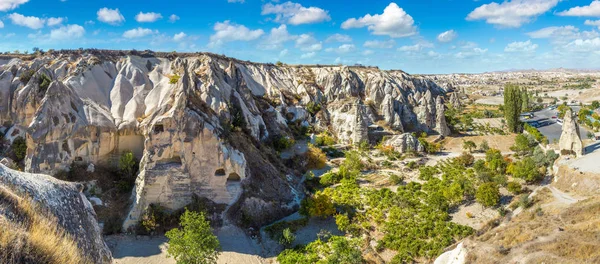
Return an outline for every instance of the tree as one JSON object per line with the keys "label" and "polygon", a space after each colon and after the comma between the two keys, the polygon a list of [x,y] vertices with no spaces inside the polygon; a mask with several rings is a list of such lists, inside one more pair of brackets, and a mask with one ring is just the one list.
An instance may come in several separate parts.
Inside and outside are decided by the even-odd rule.
{"label": "tree", "polygon": [[180,224],[181,228],[176,228],[169,231],[164,235],[169,239],[167,252],[169,257],[174,257],[178,264],[216,263],[221,248],[219,241],[216,236],[212,233],[210,224],[206,219],[204,213],[191,212],[186,209],[180,220]]}
{"label": "tree", "polygon": [[517,182],[509,182],[507,185],[507,187],[508,191],[516,195],[520,193],[521,193],[522,189],[522,185]]}
{"label": "tree", "polygon": [[469,141],[463,141],[463,149],[468,150],[470,151],[468,152],[473,152],[471,151],[477,147],[475,143],[473,141],[467,140]]}
{"label": "tree", "polygon": [[531,153],[532,149],[532,147],[534,144],[527,136],[523,134],[518,134],[515,139],[515,144],[511,147],[511,151],[512,150],[518,153],[518,154]]}
{"label": "tree", "polygon": [[136,160],[132,151],[124,151],[121,156],[119,160],[119,168],[125,177],[125,178],[129,179],[133,178],[135,172]]}
{"label": "tree", "polygon": [[325,153],[319,148],[311,144],[308,145],[308,150],[306,154],[307,156],[307,163],[308,161],[307,168],[310,169],[321,169],[325,167],[326,165],[327,158]]}
{"label": "tree", "polygon": [[528,111],[529,109],[529,96],[528,92],[526,88],[524,88],[521,90],[522,102],[522,111]]}
{"label": "tree", "polygon": [[514,177],[523,179],[529,182],[534,182],[538,181],[542,179],[544,175],[538,170],[538,167],[532,158],[526,157],[522,160],[514,163],[511,167],[510,172]]}
{"label": "tree", "polygon": [[486,207],[490,207],[495,206],[499,203],[500,198],[500,194],[498,186],[494,183],[482,183],[477,190],[476,195],[476,200],[481,204]]}
{"label": "tree", "polygon": [[594,100],[594,102],[593,100],[591,104],[592,108],[592,109],[596,109],[600,108],[600,102],[596,100]]}
{"label": "tree", "polygon": [[296,237],[290,228],[286,228],[282,231],[282,235],[279,242],[282,245],[287,248],[288,247],[295,241]]}
{"label": "tree", "polygon": [[326,218],[335,214],[336,210],[332,202],[330,197],[326,194],[322,193],[317,193],[314,197],[310,197],[306,199],[301,202],[301,206],[300,213],[307,216],[316,217]]}
{"label": "tree", "polygon": [[490,148],[487,141],[485,140],[483,140],[480,145],[479,147],[480,151],[485,152],[489,150]]}
{"label": "tree", "polygon": [[520,131],[521,127],[519,118],[522,110],[523,102],[523,97],[520,89],[518,86],[511,84],[506,84],[504,92],[504,107],[505,119],[507,123],[508,128],[511,132],[516,133]]}
{"label": "tree", "polygon": [[17,138],[13,140],[11,147],[16,162],[20,162],[23,161],[26,155],[27,147],[25,139],[21,137],[17,137]]}

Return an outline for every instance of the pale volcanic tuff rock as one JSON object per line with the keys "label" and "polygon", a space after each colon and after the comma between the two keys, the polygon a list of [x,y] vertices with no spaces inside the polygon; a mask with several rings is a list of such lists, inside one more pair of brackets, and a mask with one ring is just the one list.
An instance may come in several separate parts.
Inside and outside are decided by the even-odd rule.
{"label": "pale volcanic tuff rock", "polygon": [[462,106],[462,104],[458,95],[458,92],[454,92],[450,94],[450,105],[453,105],[451,106],[458,109]]}
{"label": "pale volcanic tuff rock", "polygon": [[563,123],[562,132],[559,143],[559,148],[562,152],[562,150],[572,151],[576,156],[580,156],[584,154],[583,151],[583,144],[580,135],[579,127],[573,115],[572,110],[568,109],[565,114]]}
{"label": "pale volcanic tuff rock", "polygon": [[384,145],[391,146],[400,153],[404,153],[410,151],[421,152],[425,151],[424,146],[419,142],[418,138],[411,133],[404,133],[404,134],[392,136],[384,142]]}
{"label": "pale volcanic tuff rock", "polygon": [[447,122],[445,116],[445,106],[443,102],[442,96],[438,96],[436,100],[436,119],[435,126],[434,130],[440,135],[443,136],[447,136],[451,134],[451,132],[447,124]]}
{"label": "pale volcanic tuff rock", "polygon": [[[141,161],[134,194],[134,204],[125,227],[137,221],[141,212],[151,203],[160,203],[171,209],[179,208],[191,200],[192,193],[201,195],[219,203],[256,206],[266,213],[283,215],[290,212],[300,198],[299,177],[294,177],[274,159],[267,156],[255,155],[259,148],[250,148],[231,139],[229,125],[233,120],[251,139],[240,140],[255,145],[275,136],[290,134],[289,124],[329,129],[343,142],[356,143],[368,139],[368,126],[383,120],[398,132],[422,130],[433,132],[442,122],[435,99],[447,91],[428,79],[409,75],[401,71],[383,71],[375,68],[336,66],[280,66],[245,62],[211,54],[197,54],[153,56],[147,54],[141,57],[118,51],[55,52],[54,54],[29,60],[13,59],[0,66],[0,123],[26,131],[28,149],[25,162],[27,171],[49,173],[66,168],[74,161],[98,163],[111,161],[124,150],[132,150]],[[310,102],[322,104],[323,109],[313,118],[304,107]],[[43,73],[54,80],[46,90],[39,87],[39,78]],[[30,69],[37,72],[26,84],[20,80],[21,74]],[[252,179],[261,179],[265,184],[256,186]],[[255,216],[270,222],[273,217]],[[256,170],[252,164],[260,164],[262,170]],[[279,193],[275,197],[266,190]]]}
{"label": "pale volcanic tuff rock", "polygon": [[[18,172],[0,164],[0,187],[6,188],[22,198],[30,198],[37,204],[56,217],[58,223],[75,241],[85,257],[88,257],[94,263],[111,263],[112,255],[109,249],[103,239],[101,230],[96,221],[96,215],[93,207],[82,192],[83,186],[79,184],[64,182],[47,175]],[[0,202],[0,219],[11,221],[12,216],[20,212],[11,212],[11,209],[2,207]]]}

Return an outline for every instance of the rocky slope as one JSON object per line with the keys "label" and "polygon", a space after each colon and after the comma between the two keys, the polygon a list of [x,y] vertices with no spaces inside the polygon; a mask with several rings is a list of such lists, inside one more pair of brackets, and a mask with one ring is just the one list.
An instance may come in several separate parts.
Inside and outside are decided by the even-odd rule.
{"label": "rocky slope", "polygon": [[[53,219],[55,218],[60,230],[64,230],[75,242],[83,257],[94,263],[110,263],[112,258],[109,250],[103,240],[100,228],[96,221],[96,216],[91,204],[82,193],[83,185],[70,183],[57,180],[47,175],[24,173],[12,170],[0,164],[0,235],[4,238],[13,236],[18,237],[23,232],[35,233],[41,224],[47,224],[41,227],[54,230],[46,225],[55,224],[54,220],[47,223],[32,219],[46,218],[42,215],[47,210]],[[10,249],[4,247],[5,239],[0,247],[3,252],[0,256],[0,262],[7,263],[35,263],[42,258],[36,260],[35,255],[41,255],[46,246],[56,242],[56,237],[49,233],[43,233],[45,243],[35,242],[36,237],[30,234],[28,239],[24,239],[24,244],[10,243]],[[32,199],[39,209],[31,209],[31,207],[24,207],[22,199]],[[31,220],[35,222],[25,231],[20,230],[21,225]],[[67,248],[63,248],[62,254],[66,255],[70,253]],[[15,254],[6,259],[8,250]],[[54,263],[50,257],[43,262]],[[4,232],[13,232],[10,236]],[[35,249],[26,249],[31,246]],[[52,255],[52,252],[45,252]]]}
{"label": "rocky slope", "polygon": [[[383,71],[376,68],[336,66],[279,66],[246,62],[211,54],[164,54],[91,50],[56,52],[32,58],[2,58],[0,66],[0,121],[9,141],[21,135],[27,139],[26,171],[52,173],[65,168],[73,162],[92,163],[113,162],[123,150],[132,150],[141,161],[133,197],[134,203],[124,228],[137,223],[145,208],[154,202],[171,209],[180,208],[191,201],[192,194],[198,194],[219,203],[230,205],[229,214],[234,221],[245,221],[258,226],[272,221],[293,211],[302,195],[301,175],[286,167],[266,146],[271,142],[308,126],[330,131],[343,143],[356,143],[367,140],[372,126],[378,124],[397,133],[421,131],[446,135],[449,131],[445,121],[442,97],[447,91],[429,79],[409,75],[401,71]],[[320,106],[322,110],[315,112],[315,106]]]}

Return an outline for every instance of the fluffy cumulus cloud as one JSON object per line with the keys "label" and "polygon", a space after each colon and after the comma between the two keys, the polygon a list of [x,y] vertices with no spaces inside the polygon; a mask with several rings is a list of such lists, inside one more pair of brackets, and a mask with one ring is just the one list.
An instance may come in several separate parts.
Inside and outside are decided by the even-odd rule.
{"label": "fluffy cumulus cloud", "polygon": [[329,43],[334,42],[352,42],[352,38],[348,35],[336,33],[336,34],[331,35],[327,38],[325,42]]}
{"label": "fluffy cumulus cloud", "polygon": [[169,21],[170,23],[174,23],[179,20],[180,20],[180,17],[174,14],[173,13],[170,17],[169,15]]}
{"label": "fluffy cumulus cloud", "polygon": [[188,35],[183,32],[182,32],[175,34],[173,38],[174,41],[178,42],[184,40],[187,36]]}
{"label": "fluffy cumulus cloud", "polygon": [[368,14],[360,18],[351,18],[342,23],[342,29],[360,28],[365,27],[375,35],[387,35],[393,38],[398,38],[411,36],[416,34],[417,30],[413,18],[395,3],[391,3],[383,10],[385,11],[381,14],[372,15]]}
{"label": "fluffy cumulus cloud", "polygon": [[263,29],[251,30],[243,25],[239,25],[231,22],[228,20],[223,22],[217,22],[213,28],[215,32],[214,34],[210,36],[210,41],[209,46],[218,46],[228,42],[239,41],[250,41],[255,40],[262,36],[264,33]]}
{"label": "fluffy cumulus cloud", "polygon": [[13,13],[9,15],[8,16],[8,17],[11,21],[13,24],[30,28],[35,30],[43,28],[46,22],[46,20],[44,19],[32,16],[25,16],[17,13]]}
{"label": "fluffy cumulus cloud", "polygon": [[160,19],[162,19],[162,15],[159,13],[150,12],[146,13],[140,12],[140,13],[136,15],[135,20],[138,22],[142,23],[149,22],[149,23],[154,22]]}
{"label": "fluffy cumulus cloud", "polygon": [[308,24],[317,23],[331,20],[331,18],[326,10],[316,7],[305,7],[298,3],[286,2],[287,3],[280,4],[266,3],[262,8],[262,15],[269,15],[273,14],[276,15],[274,21],[280,23],[288,23],[293,25]]}
{"label": "fluffy cumulus cloud", "polygon": [[154,31],[150,29],[138,27],[139,28],[129,30],[124,32],[123,35],[124,39],[125,38],[131,39],[144,37],[153,34],[158,33],[158,31]]}
{"label": "fluffy cumulus cloud", "polygon": [[351,44],[345,44],[341,45],[339,47],[331,48],[326,49],[327,52],[333,52],[341,54],[348,53],[355,50],[355,45]]}
{"label": "fluffy cumulus cloud", "polygon": [[62,26],[56,29],[51,30],[50,34],[50,38],[54,40],[64,40],[77,39],[83,37],[85,33],[85,29],[82,26],[74,24],[75,25],[70,25]]}
{"label": "fluffy cumulus cloud", "polygon": [[598,27],[599,30],[600,28],[600,20],[586,20],[584,23],[585,25]]}
{"label": "fluffy cumulus cloud", "polygon": [[542,38],[561,37],[570,36],[578,33],[579,29],[573,26],[569,25],[565,26],[556,27],[558,26],[556,26],[543,28],[536,31],[530,32],[526,34],[532,38],[533,38],[537,39]]}
{"label": "fluffy cumulus cloud", "polygon": [[2,12],[9,11],[15,9],[19,6],[25,3],[29,2],[29,0],[0,0],[0,11],[4,11]]}
{"label": "fluffy cumulus cloud", "polygon": [[500,3],[493,2],[478,7],[467,15],[466,19],[470,21],[480,20],[484,20],[488,23],[502,27],[508,27],[517,28],[530,21],[536,17],[548,11],[557,5],[560,0],[511,0]]}
{"label": "fluffy cumulus cloud", "polygon": [[583,16],[596,17],[600,17],[600,0],[595,0],[590,3],[590,5],[586,6],[579,6],[573,7],[565,11],[559,12],[558,15],[563,16]]}
{"label": "fluffy cumulus cloud", "polygon": [[106,8],[102,8],[97,11],[97,19],[102,22],[113,25],[117,25],[125,21],[125,19],[118,9],[111,9],[104,7]]}
{"label": "fluffy cumulus cloud", "polygon": [[381,41],[375,40],[371,40],[373,41],[366,41],[363,45],[364,47],[371,48],[387,49],[392,48],[396,45],[396,42],[393,40]]}
{"label": "fluffy cumulus cloud", "polygon": [[595,37],[597,38],[587,39],[578,39],[571,42],[566,45],[565,47],[568,51],[575,52],[586,53],[593,52],[600,55],[600,37]]}
{"label": "fluffy cumulus cloud", "polygon": [[432,48],[433,46],[429,44],[426,44],[418,43],[413,45],[409,45],[403,46],[398,48],[398,51],[407,52],[417,52],[422,50],[426,48]]}
{"label": "fluffy cumulus cloud", "polygon": [[437,38],[438,41],[441,42],[445,43],[453,41],[458,35],[454,30],[448,30],[438,35]]}
{"label": "fluffy cumulus cloud", "polygon": [[50,26],[56,26],[62,24],[64,20],[65,19],[61,17],[55,18],[56,17],[52,17],[47,19],[47,25]]}
{"label": "fluffy cumulus cloud", "polygon": [[278,49],[282,48],[285,42],[292,41],[298,38],[298,36],[292,35],[288,32],[286,25],[280,25],[279,27],[271,29],[270,33],[260,46],[263,49],[271,50]]}
{"label": "fluffy cumulus cloud", "polygon": [[504,51],[507,52],[526,52],[526,53],[530,52],[534,52],[538,47],[538,45],[533,43],[529,40],[522,42],[514,42],[510,43],[505,47]]}
{"label": "fluffy cumulus cloud", "polygon": [[311,52],[320,51],[322,48],[322,43],[312,36],[313,35],[307,34],[301,34],[296,40],[296,47],[303,51],[307,52]]}

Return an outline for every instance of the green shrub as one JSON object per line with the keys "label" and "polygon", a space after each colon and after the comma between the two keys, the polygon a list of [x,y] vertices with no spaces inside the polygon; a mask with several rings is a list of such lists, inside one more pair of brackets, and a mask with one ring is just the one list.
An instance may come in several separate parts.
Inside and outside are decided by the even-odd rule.
{"label": "green shrub", "polygon": [[210,224],[206,219],[204,213],[193,212],[186,210],[180,218],[180,224],[181,228],[168,231],[165,235],[169,240],[167,251],[169,257],[173,257],[179,263],[216,263],[219,253],[221,247],[218,239],[212,232]]}
{"label": "green shrub", "polygon": [[29,69],[31,70],[27,70],[22,73],[21,74],[19,77],[20,81],[25,84],[27,84],[36,72],[34,69]]}
{"label": "green shrub", "polygon": [[177,74],[175,74],[171,76],[169,82],[170,84],[174,84],[178,83],[181,77]]}
{"label": "green shrub", "polygon": [[273,146],[276,151],[283,151],[288,149],[295,145],[295,141],[293,138],[289,138],[284,136],[277,136],[273,142]]}
{"label": "green shrub", "polygon": [[282,231],[281,239],[279,241],[280,244],[287,248],[288,247],[295,241],[296,237],[294,233],[292,232],[290,228],[287,228]]}
{"label": "green shrub", "polygon": [[321,169],[325,167],[326,165],[327,158],[324,152],[319,148],[311,144],[308,145],[308,150],[306,154],[307,156],[307,169]]}
{"label": "green shrub", "polygon": [[525,157],[520,161],[513,163],[510,171],[513,176],[517,178],[523,179],[528,182],[536,182],[542,180],[544,176],[540,171],[537,164],[533,160],[533,159],[529,157]]}
{"label": "green shrub", "polygon": [[315,115],[320,111],[321,111],[321,104],[310,101],[306,106],[307,111],[312,115],[314,116]]}
{"label": "green shrub", "polygon": [[474,156],[469,153],[465,152],[463,152],[460,156],[455,159],[462,165],[466,167],[473,165],[474,160]]}
{"label": "green shrub", "polygon": [[12,150],[15,162],[19,163],[19,162],[23,161],[26,156],[27,148],[26,142],[24,138],[20,137],[17,137],[17,138],[13,140],[13,142],[11,146],[11,150]]}
{"label": "green shrub", "polygon": [[395,185],[397,185],[402,184],[404,179],[402,179],[404,178],[395,174],[391,174],[389,178],[391,183]]}
{"label": "green shrub", "polygon": [[336,184],[340,182],[342,178],[339,174],[331,172],[330,172],[323,174],[319,179],[319,183],[323,186],[328,186]]}
{"label": "green shrub", "polygon": [[522,190],[522,185],[517,182],[509,182],[507,185],[507,187],[508,191],[515,195],[520,194]]}
{"label": "green shrub", "polygon": [[479,203],[487,207],[490,207],[495,206],[499,203],[500,199],[500,195],[498,187],[495,183],[484,183],[478,187],[476,194],[476,198]]}
{"label": "green shrub", "polygon": [[39,88],[39,92],[41,93],[45,93],[47,90],[52,81],[50,77],[49,77],[45,74],[41,74],[38,78]]}
{"label": "green shrub", "polygon": [[326,133],[322,133],[316,137],[315,140],[315,145],[320,146],[331,146],[336,144],[336,140],[333,137]]}
{"label": "green shrub", "polygon": [[326,218],[330,216],[333,216],[336,212],[335,208],[330,198],[325,194],[319,192],[313,197],[309,197],[305,199],[301,202],[301,206],[300,213],[306,216]]}

